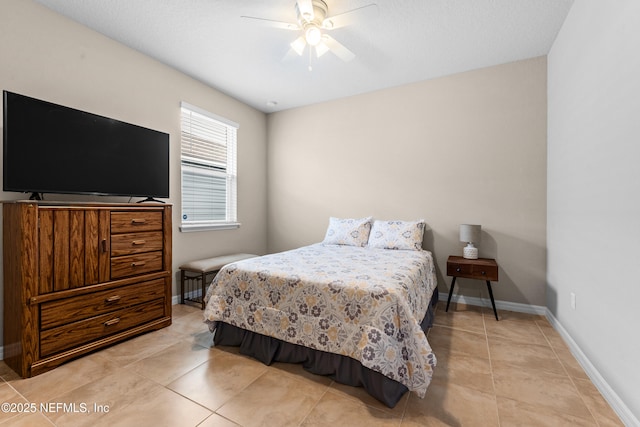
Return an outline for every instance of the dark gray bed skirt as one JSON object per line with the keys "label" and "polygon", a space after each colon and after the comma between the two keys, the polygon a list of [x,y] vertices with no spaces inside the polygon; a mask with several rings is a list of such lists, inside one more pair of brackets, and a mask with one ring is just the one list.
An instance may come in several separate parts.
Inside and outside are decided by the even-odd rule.
{"label": "dark gray bed skirt", "polygon": [[[239,346],[241,354],[247,355],[269,365],[274,362],[301,363],[304,369],[315,374],[329,376],[336,382],[352,386],[361,386],[372,396],[392,409],[408,390],[404,385],[381,374],[363,366],[359,361],[346,356],[329,353],[286,342],[242,329],[222,322],[218,322],[215,330],[214,341],[215,346]],[[436,288],[426,314],[421,324],[421,328],[425,331],[432,326],[438,295]]]}

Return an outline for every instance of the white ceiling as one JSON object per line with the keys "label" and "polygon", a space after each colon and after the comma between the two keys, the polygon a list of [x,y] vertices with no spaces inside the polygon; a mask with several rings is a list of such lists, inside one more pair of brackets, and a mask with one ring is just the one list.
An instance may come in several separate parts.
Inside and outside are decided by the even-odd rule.
{"label": "white ceiling", "polygon": [[344,62],[331,53],[310,60],[309,54],[292,57],[287,55],[290,43],[298,37],[298,32],[270,27],[256,20],[240,18],[245,15],[296,23],[295,0],[36,0],[43,5],[185,73],[264,112],[277,111],[456,73],[547,54],[574,0],[325,0],[332,16],[373,3],[377,5],[354,14],[352,23],[346,27],[333,29],[329,34],[357,55],[353,61]]}

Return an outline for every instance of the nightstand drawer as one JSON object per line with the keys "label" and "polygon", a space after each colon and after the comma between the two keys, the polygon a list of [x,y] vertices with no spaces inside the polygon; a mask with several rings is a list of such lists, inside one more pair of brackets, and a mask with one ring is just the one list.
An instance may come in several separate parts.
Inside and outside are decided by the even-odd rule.
{"label": "nightstand drawer", "polygon": [[456,276],[460,277],[472,275],[472,265],[467,264],[453,263],[447,262],[447,276]]}
{"label": "nightstand drawer", "polygon": [[447,260],[447,275],[457,277],[493,281],[498,281],[498,266],[495,260],[482,258],[478,259],[470,260],[459,257],[452,257]]}
{"label": "nightstand drawer", "polygon": [[498,279],[498,266],[486,265],[487,266],[473,265],[471,273],[471,278],[484,280],[497,281]]}

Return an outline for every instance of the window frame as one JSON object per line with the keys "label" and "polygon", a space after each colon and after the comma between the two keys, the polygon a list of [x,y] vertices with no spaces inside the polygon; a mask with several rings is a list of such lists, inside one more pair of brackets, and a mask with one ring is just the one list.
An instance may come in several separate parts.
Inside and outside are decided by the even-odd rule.
{"label": "window frame", "polygon": [[[180,109],[180,163],[181,193],[180,232],[186,232],[231,229],[235,229],[242,225],[238,222],[237,215],[237,132],[239,125],[230,120],[185,102],[181,102]],[[207,175],[225,178],[225,220],[210,219],[185,221],[184,216],[184,205],[190,201],[184,199],[185,173],[185,167],[196,175],[198,169],[204,172],[201,176]],[[189,113],[202,116],[215,122],[212,126],[222,126],[226,128],[226,165],[223,170],[212,156],[209,160],[199,159],[186,155],[183,147],[185,130],[185,110]]]}

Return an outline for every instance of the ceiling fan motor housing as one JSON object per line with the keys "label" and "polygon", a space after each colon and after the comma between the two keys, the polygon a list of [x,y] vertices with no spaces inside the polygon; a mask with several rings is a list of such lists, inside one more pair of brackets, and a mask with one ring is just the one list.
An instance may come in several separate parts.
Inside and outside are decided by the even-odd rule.
{"label": "ceiling fan motor housing", "polygon": [[317,46],[320,42],[322,38],[322,33],[320,29],[322,26],[328,12],[328,7],[323,0],[311,0],[312,10],[312,14],[306,11],[301,11],[300,3],[296,1],[296,10],[298,22],[303,31],[306,42],[312,46]]}
{"label": "ceiling fan motor housing", "polygon": [[328,7],[326,3],[322,0],[311,0],[312,8],[312,14],[305,12],[300,12],[300,7],[298,2],[296,2],[296,10],[298,22],[303,29],[306,25],[312,24],[321,27],[327,15],[328,11]]}

